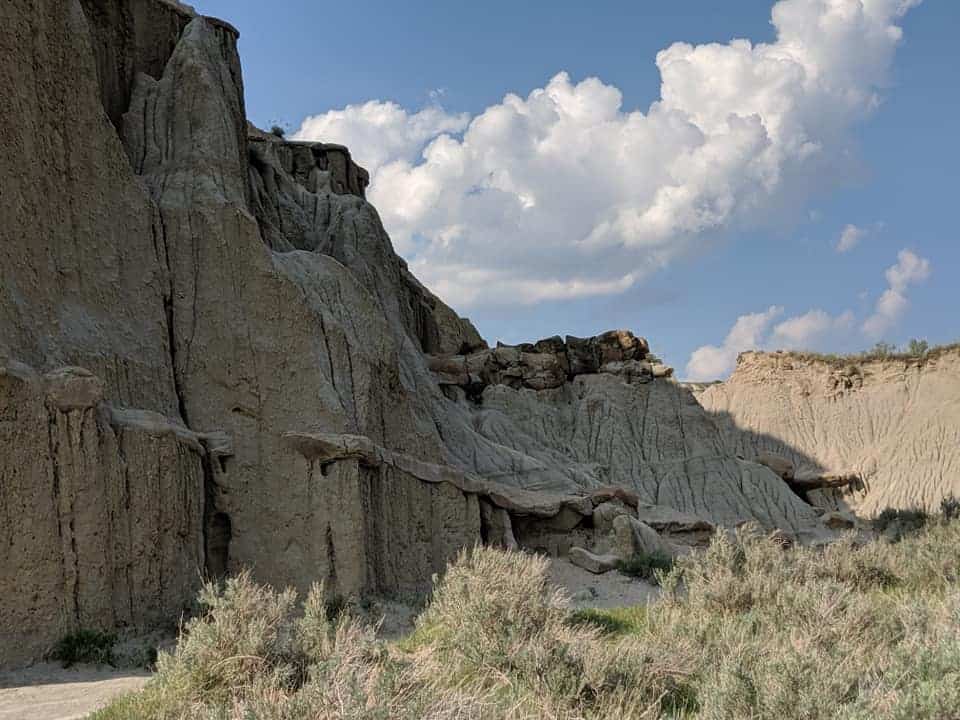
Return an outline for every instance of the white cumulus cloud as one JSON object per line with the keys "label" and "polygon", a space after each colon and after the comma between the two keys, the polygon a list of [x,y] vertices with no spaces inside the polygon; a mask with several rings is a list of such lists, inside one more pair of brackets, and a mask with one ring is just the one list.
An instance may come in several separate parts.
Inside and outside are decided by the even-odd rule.
{"label": "white cumulus cloud", "polygon": [[524,302],[619,293],[680,255],[694,250],[719,231],[770,222],[772,208],[801,197],[848,156],[848,129],[875,108],[901,34],[898,19],[920,0],[781,0],[772,7],[775,42],[753,44],[747,40],[697,45],[676,43],[657,54],[662,96],[645,110],[624,110],[620,90],[593,77],[576,82],[563,72],[525,96],[510,94],[472,118],[448,114],[436,106],[412,113],[390,102],[375,101],[306,118],[296,137],[348,144],[373,175],[369,194],[398,248],[421,279],[459,307],[475,303]]}
{"label": "white cumulus cloud", "polygon": [[865,239],[882,231],[884,227],[884,223],[880,221],[873,223],[870,227],[859,226],[852,224],[848,224],[844,227],[836,244],[835,248],[838,253],[848,253],[856,247]]}
{"label": "white cumulus cloud", "polygon": [[299,140],[316,139],[346,145],[360,164],[373,171],[387,163],[398,160],[413,161],[420,155],[425,144],[442,133],[459,132],[465,129],[470,119],[468,114],[451,115],[435,104],[412,114],[393,102],[370,101],[359,105],[349,105],[345,108],[306,118],[292,139]]}
{"label": "white cumulus cloud", "polygon": [[857,246],[866,234],[866,230],[853,224],[849,224],[844,227],[837,244],[836,250],[841,253],[849,252]]}
{"label": "white cumulus cloud", "polygon": [[823,346],[850,330],[854,326],[855,318],[850,310],[834,316],[820,309],[811,310],[801,315],[794,316],[775,323],[784,313],[782,306],[771,306],[766,312],[743,315],[738,318],[720,346],[707,345],[699,348],[692,353],[686,368],[686,378],[697,381],[717,379],[726,376],[735,366],[737,357],[742,351],[761,349],[811,349]]}
{"label": "white cumulus cloud", "polygon": [[728,374],[733,368],[740,352],[758,348],[762,344],[772,322],[785,311],[781,306],[772,306],[763,312],[743,315],[738,318],[720,346],[706,345],[697,349],[692,353],[686,368],[686,375],[689,380],[713,380]]}
{"label": "white cumulus cloud", "polygon": [[820,309],[813,309],[804,314],[787,319],[774,327],[767,344],[773,347],[785,349],[813,349],[836,338],[839,333],[849,331],[854,325],[855,318],[853,312],[848,310],[835,317]]}
{"label": "white cumulus cloud", "polygon": [[[695,381],[713,380],[725,377],[734,369],[738,354],[748,350],[818,350],[845,345],[856,328],[857,318],[850,309],[834,316],[819,308],[775,322],[785,313],[782,306],[771,306],[764,312],[742,315],[737,319],[721,345],[705,345],[692,352],[686,367],[686,378]],[[895,325],[908,305],[906,293],[908,287],[922,282],[928,278],[931,271],[930,261],[906,249],[899,251],[897,263],[885,271],[887,287],[878,300],[873,313],[863,323],[860,330],[867,339],[876,340]]]}
{"label": "white cumulus cloud", "polygon": [[905,249],[898,252],[898,262],[886,270],[886,277],[888,286],[878,300],[873,313],[863,324],[862,330],[870,338],[879,339],[897,323],[909,305],[909,301],[906,294],[908,287],[926,281],[932,269],[928,260],[917,255],[909,250]]}

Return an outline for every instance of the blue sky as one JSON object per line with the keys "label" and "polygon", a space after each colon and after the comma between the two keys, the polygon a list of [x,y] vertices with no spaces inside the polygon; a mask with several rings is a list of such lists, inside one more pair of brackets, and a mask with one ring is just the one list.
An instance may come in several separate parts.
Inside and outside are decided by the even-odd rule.
{"label": "blue sky", "polygon": [[[668,3],[602,2],[459,3],[413,2],[324,3],[290,0],[265,12],[263,2],[201,0],[197,10],[227,19],[240,29],[249,116],[261,127],[278,123],[308,138],[347,142],[359,161],[375,169],[371,195],[398,247],[419,275],[475,323],[488,340],[522,341],[558,333],[584,335],[623,326],[648,337],[655,350],[686,377],[706,378],[726,373],[737,351],[755,346],[851,351],[880,340],[901,343],[914,336],[944,343],[958,338],[960,252],[953,212],[960,144],[957,138],[960,2],[929,0],[898,13],[902,0],[826,0],[790,0],[778,6],[778,28],[770,22],[773,2],[686,0]],[[676,42],[686,43],[662,58],[672,75],[662,78],[656,55]],[[836,249],[846,226],[849,250]],[[734,38],[747,38],[752,45],[729,45]],[[431,145],[431,163],[419,154]]]}

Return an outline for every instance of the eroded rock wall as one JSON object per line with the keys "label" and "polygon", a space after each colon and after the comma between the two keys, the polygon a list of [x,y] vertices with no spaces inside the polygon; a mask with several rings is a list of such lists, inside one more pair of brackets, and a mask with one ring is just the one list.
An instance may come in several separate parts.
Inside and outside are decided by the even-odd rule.
{"label": "eroded rock wall", "polygon": [[103,402],[103,383],[93,375],[78,368],[62,368],[43,376],[21,363],[0,367],[0,566],[0,667],[38,658],[59,637],[79,627],[109,631],[119,628],[140,630],[173,625],[189,605],[204,572],[203,501],[203,464],[206,453],[199,439],[176,422],[154,414],[115,412]]}
{"label": "eroded rock wall", "polygon": [[[160,79],[139,75],[123,127],[129,152],[159,209],[172,287],[171,327],[175,372],[187,423],[196,430],[225,430],[232,438],[236,454],[214,473],[212,500],[217,512],[230,516],[231,532],[227,569],[233,571],[250,565],[264,581],[306,589],[321,569],[304,562],[304,532],[289,517],[296,507],[287,500],[304,476],[300,459],[281,441],[284,432],[317,430],[366,435],[381,445],[437,461],[441,456],[441,442],[429,411],[430,394],[417,392],[428,376],[414,340],[408,334],[400,265],[373,209],[358,196],[337,193],[325,184],[320,199],[328,211],[315,231],[323,246],[298,250],[288,239],[281,252],[272,250],[249,209],[246,125],[235,120],[243,117],[241,88],[220,56],[220,30],[200,17],[189,22]],[[285,178],[283,163],[278,163],[278,175]]]}
{"label": "eroded rock wall", "polygon": [[[629,488],[641,502],[730,524],[748,519],[800,533],[813,512],[768,468],[734,457],[715,420],[649,351],[646,342],[624,331],[489,350],[472,325],[420,284],[395,252],[375,210],[363,199],[366,177],[342,147],[267,139],[247,126],[235,29],[163,0],[9,0],[0,6],[0,136],[7,146],[0,197],[0,365],[4,394],[0,403],[0,519],[8,535],[0,568],[0,632],[33,653],[67,626],[137,626],[176,618],[201,577],[252,568],[259,581],[306,590],[315,579],[327,579],[331,593],[421,592],[459,549],[483,540],[565,552],[569,533],[589,530],[593,521],[592,493],[605,484]],[[317,447],[328,435],[349,449],[320,462]],[[10,592],[15,583],[28,583],[29,603]]]}
{"label": "eroded rock wall", "polygon": [[0,362],[11,359],[45,371],[68,365],[83,366],[104,380],[106,397],[120,405],[149,408],[165,414],[177,414],[177,403],[168,341],[166,268],[153,205],[132,171],[122,145],[103,108],[87,23],[79,1],[11,0],[0,5],[0,137],[4,145],[0,206]]}
{"label": "eroded rock wall", "polygon": [[830,473],[855,473],[863,478],[864,486],[823,500],[845,506],[869,516],[887,507],[939,509],[940,499],[950,494],[960,496],[960,349],[955,348],[914,359],[827,361],[786,353],[743,353],[730,380],[707,388],[698,397],[705,408],[720,417],[725,442],[745,457],[755,457],[762,452],[774,452],[794,461],[797,477]]}
{"label": "eroded rock wall", "polygon": [[588,338],[552,338],[525,345],[482,351],[464,356],[430,358],[435,378],[482,441],[468,439],[454,421],[443,426],[449,450],[458,466],[495,482],[532,491],[565,494],[584,493],[601,486],[617,486],[635,491],[643,503],[666,506],[729,526],[752,519],[767,527],[800,532],[815,524],[815,512],[767,468],[737,457],[728,444],[717,417],[705,411],[688,388],[672,380],[672,372],[650,353],[647,341],[623,330]]}

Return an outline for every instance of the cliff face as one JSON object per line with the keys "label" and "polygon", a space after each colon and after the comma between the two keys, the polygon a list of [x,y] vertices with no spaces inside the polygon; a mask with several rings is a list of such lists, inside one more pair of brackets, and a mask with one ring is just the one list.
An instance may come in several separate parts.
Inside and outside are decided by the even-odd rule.
{"label": "cliff face", "polygon": [[199,580],[198,569],[204,567],[203,466],[206,453],[200,436],[158,414],[115,410],[103,403],[101,380],[83,370],[69,367],[41,376],[28,367],[11,362],[0,369],[0,515],[0,589],[0,666],[43,654],[53,639],[72,627],[170,627],[186,609]]}
{"label": "cliff face", "polygon": [[474,328],[419,283],[394,251],[374,209],[363,198],[367,177],[342,146],[283,142],[247,127],[235,29],[163,0],[6,0],[0,9],[0,135],[5,147],[0,205],[0,665],[33,658],[54,639],[74,627],[144,627],[175,618],[192,597],[200,577],[251,567],[260,581],[301,587],[325,578],[332,593],[421,592],[459,549],[477,542],[516,542],[559,554],[567,550],[569,533],[590,534],[598,486],[630,488],[632,502],[699,514],[705,520],[730,524],[751,519],[801,535],[816,521],[812,510],[767,468],[735,457],[720,425],[650,357],[645,342],[626,333],[489,350]]}
{"label": "cliff face", "polygon": [[729,381],[709,387],[698,396],[705,408],[727,419],[723,423],[725,440],[747,458],[768,450],[794,460],[798,475],[851,472],[862,476],[865,487],[820,498],[820,503],[845,505],[864,515],[871,515],[887,507],[939,509],[940,500],[951,493],[960,497],[960,348],[953,348],[921,358],[839,362],[829,362],[786,353],[744,353]]}

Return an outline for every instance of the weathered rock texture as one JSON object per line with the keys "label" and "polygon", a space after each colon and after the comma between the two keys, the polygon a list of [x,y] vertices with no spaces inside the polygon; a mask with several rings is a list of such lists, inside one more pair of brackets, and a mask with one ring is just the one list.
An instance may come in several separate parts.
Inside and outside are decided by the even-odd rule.
{"label": "weathered rock texture", "polygon": [[748,520],[798,536],[817,522],[813,511],[768,467],[734,456],[746,443],[672,378],[643,340],[623,331],[489,349],[473,327],[420,284],[395,252],[374,208],[363,199],[368,176],[341,146],[286,142],[247,125],[235,29],[166,0],[5,0],[0,6],[0,135],[4,146],[0,217],[0,664],[28,660],[64,631],[78,626],[141,627],[176,619],[201,578],[250,567],[260,581],[303,588],[321,578],[336,595],[422,592],[458,549],[481,541],[563,554],[575,545],[595,547],[600,527],[611,531],[619,516],[603,503],[619,503],[657,532],[660,519],[681,537]]}
{"label": "weathered rock texture", "polygon": [[203,463],[206,455],[203,440],[182,426],[159,415],[114,412],[102,402],[103,384],[88,372],[69,367],[41,376],[23,364],[0,366],[0,577],[0,666],[43,653],[51,639],[75,627],[109,630],[119,626],[145,627],[175,623],[198,586],[205,565],[203,525]]}
{"label": "weathered rock texture", "polygon": [[[258,154],[248,136],[234,29],[160,0],[13,0],[0,8],[1,136],[6,147],[0,210],[0,365],[42,374],[73,366],[101,390],[81,421],[71,417],[64,441],[52,442],[50,430],[68,422],[57,414],[28,424],[23,391],[0,396],[5,444],[0,454],[1,524],[12,539],[0,551],[2,637],[30,638],[30,642],[4,642],[4,663],[27,658],[71,626],[146,625],[175,618],[203,574],[252,566],[261,580],[304,587],[319,575],[344,580],[333,592],[421,589],[456,549],[480,540],[477,498],[447,484],[435,487],[391,468],[347,473],[334,493],[282,437],[287,431],[353,432],[428,463],[447,457],[434,414],[441,396],[421,353],[484,347],[475,330],[416,282],[392,249],[375,211],[361,199],[367,176],[341,147],[283,144]],[[91,533],[63,536],[75,513],[65,509],[59,521],[53,467],[61,478],[85,478],[67,487],[73,507],[94,507],[83,520],[114,543],[104,566],[138,567],[152,579],[132,575],[138,593],[131,603],[112,570],[86,576],[75,594],[77,558],[102,555]],[[304,499],[313,496],[328,518],[351,491],[352,515],[373,514],[360,546],[305,515]],[[153,565],[116,529],[126,522],[153,534]],[[140,449],[163,423],[185,432],[161,434],[169,448]],[[14,591],[26,568],[41,568],[29,595]],[[436,551],[425,560],[416,550],[428,525]],[[124,501],[126,487],[136,497],[155,491],[154,505]],[[175,529],[161,514],[180,511],[185,526]],[[31,396],[39,409],[49,404],[39,389]],[[269,179],[260,156],[278,165]],[[360,573],[363,542],[371,570]],[[49,515],[50,522],[24,527],[33,518]],[[190,572],[162,567],[187,562]],[[203,444],[216,436],[216,453]]]}
{"label": "weathered rock texture", "polygon": [[[470,426],[499,452],[488,456],[474,452],[475,443],[459,442],[449,445],[457,463],[472,472],[511,486],[539,492],[574,493],[609,485],[633,490],[640,503],[669,506],[718,523],[731,524],[754,519],[765,526],[797,530],[814,521],[813,512],[768,468],[736,458],[726,445],[719,424],[700,405],[689,390],[669,379],[669,369],[652,372],[662,364],[649,362],[647,342],[621,330],[589,339],[555,338],[528,345],[480,351],[467,356],[435,357],[430,360],[435,376],[455,405],[470,416]],[[514,459],[505,467],[504,458]]]}
{"label": "weathered rock texture", "polygon": [[704,407],[726,420],[721,424],[725,441],[748,459],[770,451],[793,461],[795,478],[828,475],[856,475],[863,479],[863,487],[854,485],[845,490],[809,494],[827,506],[842,505],[869,516],[887,507],[939,509],[941,498],[951,494],[960,496],[960,348],[955,347],[920,358],[836,362],[788,353],[743,353],[730,380],[705,389],[698,397]]}

